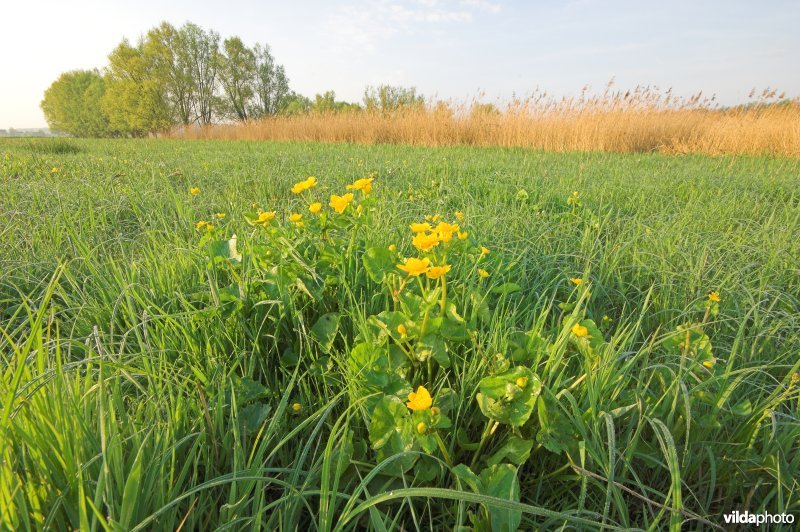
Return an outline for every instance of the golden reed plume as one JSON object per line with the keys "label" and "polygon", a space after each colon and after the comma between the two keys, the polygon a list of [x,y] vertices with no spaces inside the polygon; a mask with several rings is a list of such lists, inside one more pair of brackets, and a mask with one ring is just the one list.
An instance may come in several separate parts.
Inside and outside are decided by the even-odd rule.
{"label": "golden reed plume", "polygon": [[751,92],[752,103],[735,107],[723,107],[701,93],[689,98],[675,97],[671,91],[661,92],[657,88],[639,87],[626,92],[613,90],[613,83],[609,83],[604,93],[597,96],[588,95],[586,87],[578,98],[555,98],[539,90],[527,97],[496,104],[479,103],[480,95],[468,103],[437,102],[387,111],[352,110],[336,112],[313,112],[246,122],[184,128],[171,132],[174,138],[201,139],[310,141],[338,143],[396,143],[427,146],[451,146],[456,145],[518,147],[555,151],[588,151],[729,154],[800,156],[800,99],[786,100],[784,95],[768,89],[760,93]]}

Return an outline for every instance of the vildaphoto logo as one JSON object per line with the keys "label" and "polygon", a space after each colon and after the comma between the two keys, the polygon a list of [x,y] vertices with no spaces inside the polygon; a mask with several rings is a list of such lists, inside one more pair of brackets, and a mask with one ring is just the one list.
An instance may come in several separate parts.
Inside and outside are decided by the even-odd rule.
{"label": "vildaphoto logo", "polygon": [[771,514],[767,512],[759,513],[751,513],[748,511],[741,512],[737,510],[723,515],[725,524],[754,524],[757,526],[764,524],[794,524],[795,518],[793,514],[783,513]]}

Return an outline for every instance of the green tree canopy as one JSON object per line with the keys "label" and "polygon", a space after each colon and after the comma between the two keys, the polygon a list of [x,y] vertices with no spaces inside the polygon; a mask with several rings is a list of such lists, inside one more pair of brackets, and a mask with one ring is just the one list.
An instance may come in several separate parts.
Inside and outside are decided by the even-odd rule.
{"label": "green tree canopy", "polygon": [[108,135],[109,125],[107,118],[101,110],[101,104],[105,91],[105,85],[102,77],[97,70],[77,70],[64,73],[45,91],[44,97],[40,105],[47,121],[51,128],[55,130],[77,136],[88,136],[92,137]]}
{"label": "green tree canopy", "polygon": [[152,48],[146,46],[144,40],[134,47],[125,40],[109,55],[109,64],[105,78],[107,87],[102,106],[102,110],[107,116],[113,130],[126,135],[138,136],[168,128],[173,124],[172,115],[167,96],[162,64],[157,61]]}
{"label": "green tree canopy", "polygon": [[415,87],[406,87],[387,85],[381,85],[376,87],[368,86],[365,91],[363,101],[367,110],[388,111],[394,111],[404,107],[420,106],[424,105],[424,97],[417,92]]}

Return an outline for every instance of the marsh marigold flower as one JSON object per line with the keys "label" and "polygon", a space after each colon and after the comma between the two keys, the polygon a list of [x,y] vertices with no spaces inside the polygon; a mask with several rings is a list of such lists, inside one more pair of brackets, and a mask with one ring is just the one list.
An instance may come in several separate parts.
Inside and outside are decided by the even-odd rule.
{"label": "marsh marigold flower", "polygon": [[721,299],[719,295],[719,292],[715,291],[713,291],[708,294],[708,299],[713,302],[717,303],[721,301]]}
{"label": "marsh marigold flower", "polygon": [[420,233],[427,232],[432,230],[432,226],[427,222],[425,223],[412,223],[410,226],[411,231],[415,233]]}
{"label": "marsh marigold flower", "polygon": [[459,231],[459,226],[455,224],[450,224],[446,222],[440,222],[436,228],[436,233],[439,239],[443,242],[450,242],[453,234]]}
{"label": "marsh marigold flower", "polygon": [[568,205],[580,206],[579,193],[575,191],[568,197],[567,202]]}
{"label": "marsh marigold flower", "polygon": [[583,282],[584,281],[580,278],[570,278],[570,281],[573,283],[577,286],[581,285]]}
{"label": "marsh marigold flower", "polygon": [[192,196],[195,196],[199,194],[200,193],[200,189],[197,187],[191,187],[189,191]]}
{"label": "marsh marigold flower", "polygon": [[390,252],[395,252],[396,250],[396,246],[394,244],[390,244],[388,248]]}
{"label": "marsh marigold flower", "polygon": [[289,216],[289,220],[292,222],[298,222],[302,220],[302,214],[296,213],[294,213]]}
{"label": "marsh marigold flower", "polygon": [[398,333],[405,336],[407,333],[407,331],[404,325],[403,324],[399,324],[396,329]]}
{"label": "marsh marigold flower", "polygon": [[526,377],[520,377],[516,379],[516,385],[520,388],[525,388],[528,382],[528,378]]}
{"label": "marsh marigold flower", "polygon": [[308,208],[308,209],[311,213],[316,214],[320,212],[323,205],[319,202],[313,202],[315,203],[310,204]]}
{"label": "marsh marigold flower", "polygon": [[427,426],[425,422],[419,422],[416,427],[418,434],[424,434],[427,430]]}
{"label": "marsh marigold flower", "polygon": [[416,258],[407,258],[404,264],[398,264],[397,268],[408,273],[409,276],[419,276],[427,272],[430,268],[430,261],[427,257],[422,259]]}
{"label": "marsh marigold flower", "polygon": [[299,194],[310,189],[315,187],[317,185],[317,181],[315,177],[309,176],[308,178],[302,181],[298,182],[292,187],[291,191],[295,194]]}
{"label": "marsh marigold flower", "polygon": [[219,212],[214,215],[219,219],[224,219],[226,216],[226,214],[224,213]]}
{"label": "marsh marigold flower", "polygon": [[588,335],[588,329],[584,326],[583,326],[578,323],[576,323],[572,328],[572,333],[576,336],[580,338],[587,337]]}
{"label": "marsh marigold flower", "polygon": [[483,257],[489,254],[490,252],[491,251],[487,248],[483,246],[481,246],[481,257]]}
{"label": "marsh marigold flower", "polygon": [[372,189],[372,183],[374,180],[374,178],[363,178],[357,180],[352,184],[345,187],[349,190],[359,190],[366,195],[370,193]]}
{"label": "marsh marigold flower", "polygon": [[440,240],[436,233],[418,233],[412,240],[412,244],[421,251],[428,251],[439,244]]}
{"label": "marsh marigold flower", "polygon": [[468,233],[466,232],[458,232],[457,235],[459,240],[466,240],[468,237]]}
{"label": "marsh marigold flower", "polygon": [[441,266],[432,266],[426,273],[427,277],[431,279],[437,279],[443,276],[450,271],[451,267],[450,265],[445,265]]}
{"label": "marsh marigold flower", "polygon": [[456,211],[455,214],[456,219],[460,222],[464,220],[464,216],[463,212],[459,211]]}
{"label": "marsh marigold flower", "polygon": [[296,402],[292,404],[292,410],[295,412],[300,412],[302,409],[302,405],[299,403]]}
{"label": "marsh marigold flower", "polygon": [[254,223],[261,224],[265,227],[269,225],[272,219],[274,219],[276,215],[276,211],[271,211],[267,212],[261,212]]}
{"label": "marsh marigold flower", "polygon": [[432,397],[426,388],[422,386],[419,386],[416,392],[411,392],[408,396],[408,400],[407,407],[412,410],[417,411],[426,410],[432,406]]}
{"label": "marsh marigold flower", "polygon": [[329,205],[339,214],[343,213],[349,204],[353,201],[354,197],[352,193],[348,193],[341,196],[335,195],[331,195]]}
{"label": "marsh marigold flower", "polygon": [[478,273],[481,278],[486,278],[490,276],[489,272],[484,269],[477,269]]}

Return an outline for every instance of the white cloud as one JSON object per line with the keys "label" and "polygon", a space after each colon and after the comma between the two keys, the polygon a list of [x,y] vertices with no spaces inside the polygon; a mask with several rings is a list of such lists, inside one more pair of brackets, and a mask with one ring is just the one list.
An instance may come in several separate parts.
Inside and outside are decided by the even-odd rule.
{"label": "white cloud", "polygon": [[379,44],[396,35],[408,35],[423,27],[469,23],[473,21],[477,12],[497,13],[500,9],[500,4],[486,0],[364,0],[360,2],[344,5],[329,15],[322,29],[332,38],[331,47],[341,52],[358,50],[368,52],[375,52]]}
{"label": "white cloud", "polygon": [[461,4],[468,6],[492,13],[498,13],[501,9],[500,3],[496,2],[492,2],[488,0],[462,0]]}

